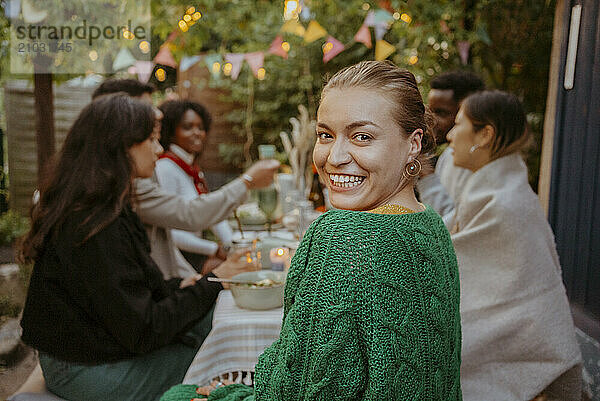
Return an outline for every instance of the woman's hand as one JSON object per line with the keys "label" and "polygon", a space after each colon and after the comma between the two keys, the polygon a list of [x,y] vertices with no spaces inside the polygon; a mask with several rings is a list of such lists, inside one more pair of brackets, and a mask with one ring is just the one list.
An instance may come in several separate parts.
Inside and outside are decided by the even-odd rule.
{"label": "woman's hand", "polygon": [[226,380],[222,381],[213,381],[210,385],[196,388],[196,391],[198,394],[206,396],[210,395],[211,392],[220,387],[227,385],[233,384],[233,382]]}
{"label": "woman's hand", "polygon": [[[212,272],[215,276],[220,278],[227,279],[231,278],[236,275],[243,272],[256,270],[255,265],[251,263],[248,263],[247,256],[248,250],[241,249],[234,252],[224,261],[218,266]],[[229,287],[227,283],[222,283],[224,288],[228,288]]]}
{"label": "woman's hand", "polygon": [[222,260],[226,260],[229,251],[228,247],[222,246],[224,245],[219,245],[217,251],[214,256]]}
{"label": "woman's hand", "polygon": [[179,286],[181,290],[182,289],[191,286],[195,285],[196,282],[202,278],[202,274],[196,274],[187,277],[181,281]]}
{"label": "woman's hand", "polygon": [[280,166],[279,161],[272,159],[261,160],[253,164],[243,175],[244,181],[248,189],[255,189],[267,187],[273,182],[275,173]]}

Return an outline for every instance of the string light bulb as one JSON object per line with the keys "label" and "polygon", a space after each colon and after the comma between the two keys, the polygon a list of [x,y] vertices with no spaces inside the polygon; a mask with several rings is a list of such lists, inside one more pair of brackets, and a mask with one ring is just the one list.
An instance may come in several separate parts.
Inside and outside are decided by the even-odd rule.
{"label": "string light bulb", "polygon": [[323,53],[325,54],[332,50],[333,48],[333,43],[329,42],[326,42],[323,46]]}
{"label": "string light bulb", "polygon": [[196,10],[194,6],[190,6],[186,11],[186,14],[190,15],[194,13],[195,13]]}
{"label": "string light bulb", "polygon": [[221,67],[220,63],[218,62],[214,62],[212,65],[212,73],[215,74],[219,72]]}
{"label": "string light bulb", "polygon": [[418,56],[414,55],[409,58],[409,64],[412,65],[416,64],[418,61]]}
{"label": "string light bulb", "polygon": [[285,0],[284,9],[284,20],[298,19],[298,16],[301,10],[301,7],[298,0]]}
{"label": "string light bulb", "polygon": [[257,78],[260,80],[264,80],[266,73],[266,72],[265,68],[262,67],[257,70]]}
{"label": "string light bulb", "polygon": [[393,17],[395,20],[399,20],[401,16],[400,13],[396,12],[393,13]]}
{"label": "string light bulb", "polygon": [[88,55],[90,59],[90,60],[95,61],[98,59],[98,54],[96,50],[91,50]]}
{"label": "string light bulb", "polygon": [[228,62],[224,64],[223,69],[223,73],[227,76],[231,75],[232,70],[233,66],[231,63]]}
{"label": "string light bulb", "polygon": [[290,50],[290,44],[286,41],[284,41],[281,45],[282,49],[286,52],[289,52]]}
{"label": "string light bulb", "polygon": [[404,13],[400,15],[400,19],[409,25],[412,20],[412,19],[408,14]]}
{"label": "string light bulb", "polygon": [[138,46],[142,52],[142,53],[147,54],[150,50],[150,46],[149,42],[144,40],[145,41],[141,41]]}
{"label": "string light bulb", "polygon": [[191,21],[192,17],[188,14],[187,14],[183,16],[183,20],[187,23],[187,22]]}
{"label": "string light bulb", "polygon": [[362,9],[365,11],[369,10],[370,8],[370,4],[368,3],[363,3],[362,5]]}
{"label": "string light bulb", "polygon": [[162,68],[158,68],[155,73],[155,76],[158,81],[163,82],[165,81],[166,77],[166,73],[164,69]]}
{"label": "string light bulb", "polygon": [[193,20],[195,21],[199,20],[202,16],[202,14],[200,12],[196,11],[192,16]]}
{"label": "string light bulb", "polygon": [[180,20],[178,24],[180,29],[184,32],[185,32],[189,29],[188,26],[184,20]]}

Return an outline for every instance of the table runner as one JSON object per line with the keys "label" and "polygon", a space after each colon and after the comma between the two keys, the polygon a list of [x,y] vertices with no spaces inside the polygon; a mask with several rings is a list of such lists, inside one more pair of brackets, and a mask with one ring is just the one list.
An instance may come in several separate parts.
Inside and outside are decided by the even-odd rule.
{"label": "table runner", "polygon": [[251,384],[251,374],[260,354],[279,337],[283,313],[283,309],[279,308],[265,311],[254,311],[242,309],[237,307],[229,290],[225,290],[220,293],[216,303],[213,319],[213,327],[191,364],[184,378],[183,383],[188,384],[207,385],[213,379],[218,378],[231,380],[236,372],[235,381],[241,382],[243,376],[245,384]]}

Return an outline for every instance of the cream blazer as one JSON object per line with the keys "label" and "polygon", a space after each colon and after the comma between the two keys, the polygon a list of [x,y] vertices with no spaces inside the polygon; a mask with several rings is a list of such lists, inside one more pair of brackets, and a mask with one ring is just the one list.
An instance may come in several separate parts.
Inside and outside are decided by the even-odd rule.
{"label": "cream blazer", "polygon": [[137,203],[135,210],[146,227],[151,244],[151,255],[162,272],[165,279],[184,277],[196,273],[194,269],[179,255],[175,253],[175,247],[170,233],[171,229],[177,229],[189,231],[201,231],[228,217],[233,211],[237,207],[245,201],[247,193],[246,185],[240,177],[230,183],[211,193],[202,195],[192,199],[186,199],[178,195],[166,192],[158,185],[154,178],[136,179],[134,183]]}

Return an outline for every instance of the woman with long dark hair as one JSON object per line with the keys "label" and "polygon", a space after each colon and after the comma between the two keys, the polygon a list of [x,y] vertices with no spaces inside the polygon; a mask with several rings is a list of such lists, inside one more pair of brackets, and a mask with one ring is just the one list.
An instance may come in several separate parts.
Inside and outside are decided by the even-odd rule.
{"label": "woman with long dark hair", "polygon": [[[153,133],[154,113],[151,106],[123,94],[100,97],[84,108],[70,130],[56,164],[50,171],[41,187],[39,202],[32,208],[32,227],[21,248],[22,261],[35,263],[22,320],[23,340],[37,350],[48,389],[67,400],[155,400],[165,390],[180,381],[210,326],[201,321],[210,319],[210,311],[222,285],[195,277],[165,281],[150,255],[149,242],[144,229],[133,209],[132,185],[134,178],[151,177],[158,156],[162,151],[157,133]],[[247,264],[235,260],[222,263],[212,274],[226,279],[243,270]]]}

